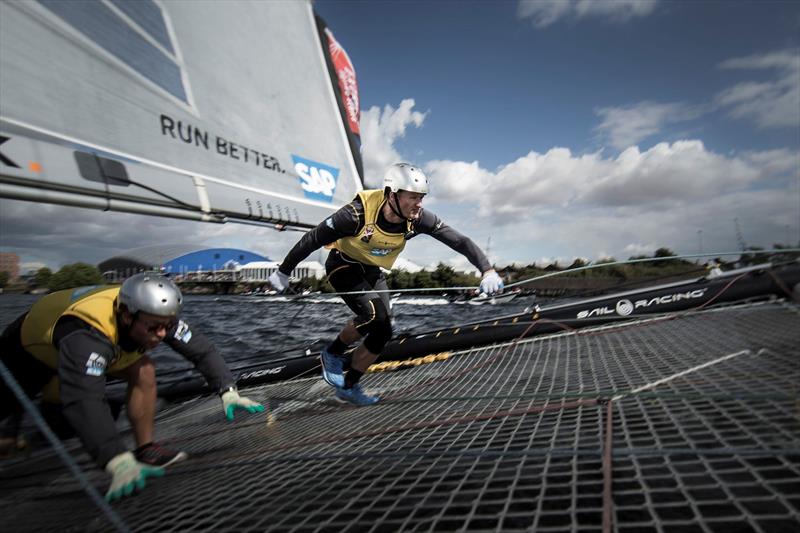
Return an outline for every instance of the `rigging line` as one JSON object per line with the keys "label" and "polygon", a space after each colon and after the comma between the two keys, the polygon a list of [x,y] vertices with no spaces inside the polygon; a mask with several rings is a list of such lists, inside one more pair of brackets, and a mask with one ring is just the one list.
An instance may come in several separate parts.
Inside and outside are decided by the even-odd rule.
{"label": "rigging line", "polygon": [[615,395],[607,401],[611,402],[619,400],[631,395],[636,394],[644,390],[650,389],[696,371],[700,370],[735,357],[742,355],[752,355],[751,350],[746,349],[725,355],[675,374],[644,385],[633,390],[627,393]]}
{"label": "rigging line", "polygon": [[200,207],[187,203],[170,195],[159,190],[139,182],[134,181],[129,178],[126,180],[131,184],[146,190],[180,205],[181,206],[189,209],[195,211],[203,211]]}
{"label": "rigging line", "polygon": [[[648,262],[653,262],[714,256],[752,255],[776,253],[780,254],[800,252],[800,248],[788,248],[784,249],[778,249],[730,252],[718,252],[707,254],[691,254],[663,257],[636,259],[606,263],[588,265],[545,274],[505,285],[506,289],[552,277],[583,271],[605,267]],[[369,290],[327,293],[338,295],[354,295],[368,293],[396,293],[419,292],[443,292],[469,290],[479,288],[479,286],[458,286],[454,287],[438,287],[374,290]]]}
{"label": "rigging line", "polygon": [[734,252],[717,252],[709,254],[690,254],[662,257],[635,259],[588,265],[546,274],[506,285],[506,289],[531,282],[552,277],[559,275],[605,267],[621,265],[682,259],[687,259],[714,256],[725,256],[753,254],[786,253],[800,252],[800,248],[794,248],[790,249],[776,249],[744,252],[740,251]]}
{"label": "rigging line", "polygon": [[771,271],[767,271],[767,272],[779,288],[784,291],[790,299],[794,300],[795,297],[791,290],[787,287],[785,283]]}
{"label": "rigging line", "polygon": [[708,269],[704,266],[699,268],[695,268],[674,274],[668,274],[644,280],[640,279],[630,279],[609,287],[596,289],[589,289],[569,296],[570,298],[579,299],[588,297],[599,296],[608,291],[618,291],[624,289],[631,288],[635,289],[637,285],[646,284],[639,288],[646,289],[648,285],[679,276],[694,274],[706,271]]}
{"label": "rigging line", "polygon": [[130,532],[129,528],[105,500],[100,495],[74,460],[66,450],[61,442],[47,424],[38,410],[22,389],[4,363],[0,360],[0,375],[14,394],[19,402],[33,419],[41,432],[47,439],[55,451],[93,502],[117,529],[122,532]]}

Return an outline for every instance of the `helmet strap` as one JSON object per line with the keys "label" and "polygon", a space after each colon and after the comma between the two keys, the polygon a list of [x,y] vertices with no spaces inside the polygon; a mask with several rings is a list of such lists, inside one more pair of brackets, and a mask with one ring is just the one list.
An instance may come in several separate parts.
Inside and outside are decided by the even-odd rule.
{"label": "helmet strap", "polygon": [[394,198],[395,200],[394,205],[391,200],[391,195],[388,202],[390,208],[395,215],[403,219],[408,219],[402,212],[399,205],[398,194],[399,191],[394,193]]}

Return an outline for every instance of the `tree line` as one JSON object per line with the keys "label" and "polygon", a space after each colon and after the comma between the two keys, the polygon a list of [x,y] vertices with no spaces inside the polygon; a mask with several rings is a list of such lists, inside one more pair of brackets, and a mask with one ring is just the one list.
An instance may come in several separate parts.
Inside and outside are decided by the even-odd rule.
{"label": "tree line", "polygon": [[[652,256],[642,255],[628,257],[638,262],[627,264],[611,264],[619,262],[614,258],[609,257],[591,263],[583,259],[576,259],[569,265],[561,265],[557,262],[546,265],[511,265],[504,267],[494,267],[503,278],[507,284],[536,277],[555,272],[564,272],[561,276],[589,278],[616,278],[623,280],[676,276],[694,274],[705,269],[707,265],[681,259],[669,248],[661,247]],[[423,270],[413,273],[401,270],[393,271],[386,276],[389,289],[396,290],[414,288],[463,287],[476,287],[480,279],[474,275],[456,271],[453,267],[440,263],[433,271]],[[101,285],[106,283],[96,266],[84,263],[75,263],[64,266],[54,273],[47,267],[38,269],[29,284],[33,287],[54,291],[89,285]],[[726,270],[732,268],[767,262],[778,262],[798,259],[800,255],[794,252],[778,252],[771,254],[755,254],[764,248],[751,247],[734,259],[716,258],[712,261]],[[297,284],[312,291],[333,292],[326,279],[305,278]],[[9,280],[8,272],[0,272],[0,288],[7,287]],[[781,250],[789,247],[775,244],[772,249]],[[566,272],[591,265],[596,268]]]}

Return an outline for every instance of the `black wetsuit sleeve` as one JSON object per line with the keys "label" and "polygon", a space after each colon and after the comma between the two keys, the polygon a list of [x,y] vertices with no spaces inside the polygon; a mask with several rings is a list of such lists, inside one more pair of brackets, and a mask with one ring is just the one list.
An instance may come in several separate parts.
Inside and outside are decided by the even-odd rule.
{"label": "black wetsuit sleeve", "polygon": [[220,393],[235,385],[235,380],[221,355],[215,346],[206,336],[199,332],[191,329],[185,321],[179,320],[175,328],[168,333],[164,340],[167,345],[193,363],[205,378],[211,388]]}
{"label": "black wetsuit sleeve", "polygon": [[357,196],[351,203],[344,206],[304,235],[287,254],[279,268],[280,272],[289,275],[297,265],[317,249],[332,243],[341,238],[357,235],[363,224],[363,205]]}
{"label": "black wetsuit sleeve", "polygon": [[117,430],[111,411],[105,396],[106,376],[106,369],[113,359],[115,352],[113,344],[104,336],[96,330],[86,327],[81,327],[68,333],[60,339],[58,371],[60,382],[60,395],[64,415],[78,436],[86,450],[102,469],[110,459],[126,450]]}
{"label": "black wetsuit sleeve", "polygon": [[416,233],[427,234],[446,245],[455,251],[465,256],[473,266],[483,273],[491,269],[491,265],[483,252],[472,240],[446,224],[435,214],[427,210],[423,210],[418,221],[415,222],[414,227]]}

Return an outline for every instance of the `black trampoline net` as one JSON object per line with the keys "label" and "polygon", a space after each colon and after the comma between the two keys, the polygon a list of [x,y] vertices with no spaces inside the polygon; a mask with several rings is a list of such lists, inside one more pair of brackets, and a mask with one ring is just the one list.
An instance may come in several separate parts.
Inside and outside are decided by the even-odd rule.
{"label": "black trampoline net", "polygon": [[[449,359],[400,371],[367,374],[362,381],[366,389],[383,397],[378,405],[358,409],[335,401],[332,390],[317,377],[250,389],[245,394],[266,404],[270,415],[238,415],[235,423],[225,421],[218,398],[203,398],[164,409],[155,421],[158,440],[188,452],[191,459],[169,469],[165,477],[149,481],[143,493],[112,505],[122,520],[133,531],[603,531],[605,516],[607,529],[623,532],[664,531],[668,532],[800,531],[800,311],[792,303],[772,302],[734,306],[561,334],[454,353]],[[58,459],[40,451],[27,460],[15,459],[3,463],[0,503],[3,531],[97,531],[114,529]],[[110,481],[73,442],[70,450],[102,493]]]}

